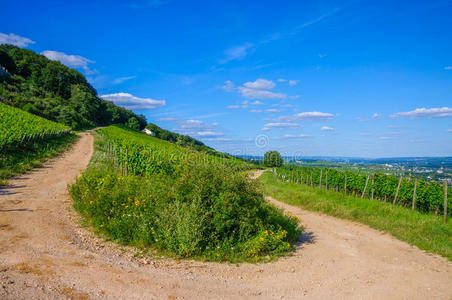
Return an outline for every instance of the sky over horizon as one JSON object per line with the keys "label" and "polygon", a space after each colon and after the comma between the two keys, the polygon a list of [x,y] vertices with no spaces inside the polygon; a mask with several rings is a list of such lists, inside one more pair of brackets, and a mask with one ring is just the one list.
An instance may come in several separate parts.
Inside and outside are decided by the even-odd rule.
{"label": "sky over horizon", "polygon": [[163,128],[192,136],[220,151],[236,154],[261,155],[269,150],[278,150],[284,155],[310,156],[387,157],[420,156],[452,156],[452,8],[452,1],[183,1],[179,0],[89,1],[66,2],[65,1],[0,1],[3,13],[0,19],[0,43],[8,43],[32,50],[80,71],[98,92],[99,96],[146,116],[147,120]]}

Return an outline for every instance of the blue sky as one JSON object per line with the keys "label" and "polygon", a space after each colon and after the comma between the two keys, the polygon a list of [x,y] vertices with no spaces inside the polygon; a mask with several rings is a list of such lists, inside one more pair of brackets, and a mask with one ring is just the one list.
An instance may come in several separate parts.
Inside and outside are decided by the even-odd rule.
{"label": "blue sky", "polygon": [[101,96],[145,115],[149,121],[167,129],[190,135],[221,151],[237,154],[261,154],[274,148],[285,155],[310,155],[384,157],[409,156],[452,156],[452,8],[452,1],[184,1],[180,0],[116,1],[1,1],[2,17],[0,21],[0,43],[8,42],[33,50],[82,71]]}

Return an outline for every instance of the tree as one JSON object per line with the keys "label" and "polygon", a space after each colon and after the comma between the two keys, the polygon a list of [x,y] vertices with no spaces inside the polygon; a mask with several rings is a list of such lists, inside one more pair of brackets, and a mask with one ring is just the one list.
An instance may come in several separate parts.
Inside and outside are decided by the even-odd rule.
{"label": "tree", "polygon": [[140,125],[136,117],[133,117],[129,119],[127,123],[127,126],[132,129],[137,130],[137,131],[140,130]]}
{"label": "tree", "polygon": [[279,152],[277,151],[267,151],[264,156],[263,164],[268,167],[279,167],[282,165],[283,161],[283,160]]}

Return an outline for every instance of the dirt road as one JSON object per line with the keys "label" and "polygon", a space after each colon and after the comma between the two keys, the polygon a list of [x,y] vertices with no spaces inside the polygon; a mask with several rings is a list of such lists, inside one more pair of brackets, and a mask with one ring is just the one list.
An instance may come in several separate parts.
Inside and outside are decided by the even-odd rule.
{"label": "dirt road", "polygon": [[384,299],[452,299],[452,266],[446,259],[426,253],[397,240],[388,235],[359,224],[305,211],[281,203],[273,199],[269,200],[300,217],[307,229],[294,254],[272,263],[239,265],[170,260],[166,259],[133,258],[134,251],[97,239],[90,231],[79,226],[80,221],[72,208],[66,186],[87,166],[92,153],[93,137],[85,132],[73,149],[45,166],[10,181],[10,186],[0,191],[0,299],[58,299],[62,298],[83,299],[93,298],[150,299],[297,299],[301,298],[318,299],[335,298]]}

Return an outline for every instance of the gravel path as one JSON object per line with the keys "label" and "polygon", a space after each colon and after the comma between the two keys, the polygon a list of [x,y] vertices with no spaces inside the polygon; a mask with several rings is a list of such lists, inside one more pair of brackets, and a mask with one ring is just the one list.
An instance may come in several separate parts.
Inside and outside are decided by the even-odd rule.
{"label": "gravel path", "polygon": [[10,186],[0,191],[0,299],[85,299],[94,298],[119,299],[296,299],[303,298],[316,299],[337,298],[382,299],[452,299],[452,264],[439,256],[428,254],[388,235],[363,225],[299,209],[268,198],[272,202],[300,217],[307,230],[293,255],[268,264],[226,264],[186,261],[158,258],[133,258],[134,250],[103,241],[81,226],[77,215],[73,210],[66,186],[86,168],[93,151],[93,137],[88,133],[83,133],[73,149],[44,166],[9,181]]}

